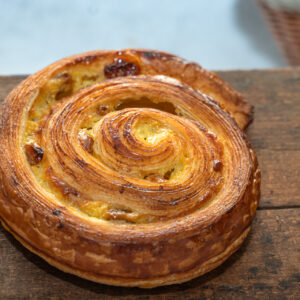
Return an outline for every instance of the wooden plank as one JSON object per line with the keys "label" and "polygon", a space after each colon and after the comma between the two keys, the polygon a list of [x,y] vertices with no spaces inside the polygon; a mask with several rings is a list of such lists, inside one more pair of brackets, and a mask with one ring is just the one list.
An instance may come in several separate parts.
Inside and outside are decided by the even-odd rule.
{"label": "wooden plank", "polygon": [[23,76],[17,75],[19,76],[0,76],[0,102],[2,102],[11,90],[16,86],[23,80],[28,76]]}
{"label": "wooden plank", "polygon": [[9,298],[14,299],[22,298],[39,299],[49,298],[54,299],[93,299],[98,297],[102,299],[117,299],[122,296],[126,299],[255,299],[297,299],[299,293],[300,273],[300,209],[259,210],[250,234],[240,250],[221,266],[208,274],[184,284],[146,290],[135,288],[125,288],[111,287],[90,282],[62,272],[50,266],[44,261],[21,246],[10,234],[0,231],[0,275],[1,281],[0,298],[5,299]]}
{"label": "wooden plank", "polygon": [[280,207],[284,208],[291,207],[300,207],[300,184],[299,180],[300,176],[300,151],[295,150],[283,151],[276,151],[268,149],[258,149],[257,152],[258,159],[262,170],[262,191],[259,209],[264,208],[269,208]]}
{"label": "wooden plank", "polygon": [[256,71],[241,71],[217,72],[223,79],[227,81],[237,90],[242,93],[249,102],[255,106],[255,113],[254,122],[248,130],[248,134],[252,143],[256,149],[285,150],[300,150],[300,68],[288,68],[282,69]]}
{"label": "wooden plank", "polygon": [[[218,72],[218,74],[244,95],[249,102],[255,106],[255,118],[248,131],[249,139],[254,146],[257,152],[262,171],[262,194],[260,207],[300,207],[300,186],[299,182],[300,168],[300,68],[295,69],[283,69],[270,71],[266,70],[260,71],[242,71]],[[13,76],[9,77],[0,77],[0,100],[5,98],[9,91],[21,81],[27,77],[24,76]]]}
{"label": "wooden plank", "polygon": [[255,106],[255,111],[254,122],[250,126],[248,132],[249,139],[255,148],[262,171],[262,191],[260,207],[300,207],[300,186],[299,182],[300,174],[300,68],[270,70],[256,71],[241,71],[217,72],[223,79],[227,81],[237,90],[242,93],[249,102]]}

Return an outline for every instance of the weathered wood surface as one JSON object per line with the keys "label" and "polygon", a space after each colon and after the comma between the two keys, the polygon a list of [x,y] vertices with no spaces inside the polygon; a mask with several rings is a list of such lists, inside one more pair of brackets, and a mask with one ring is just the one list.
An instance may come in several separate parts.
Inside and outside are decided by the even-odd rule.
{"label": "weathered wood surface", "polygon": [[262,170],[262,194],[260,207],[291,207],[300,206],[300,68],[290,69],[283,69],[260,71],[243,71],[219,72],[222,78],[227,81],[236,89],[242,93],[249,102],[255,106],[254,122],[250,126],[248,130],[248,136],[257,153],[259,162]]}
{"label": "weathered wood surface", "polygon": [[[90,282],[62,272],[50,266],[41,259],[25,249],[0,227],[0,299],[17,299],[21,298],[44,299],[64,299],[68,298],[79,299],[89,298],[114,299],[180,299],[300,299],[300,171],[300,69],[280,69],[282,70],[217,72],[218,74],[231,84],[236,89],[243,93],[248,101],[255,106],[255,119],[248,131],[249,138],[257,152],[262,171],[262,196],[258,213],[251,233],[240,250],[236,253],[221,266],[208,274],[184,284],[147,290],[111,287]],[[4,99],[10,90],[22,80],[25,76],[13,76],[11,77],[0,77],[0,100]]]}

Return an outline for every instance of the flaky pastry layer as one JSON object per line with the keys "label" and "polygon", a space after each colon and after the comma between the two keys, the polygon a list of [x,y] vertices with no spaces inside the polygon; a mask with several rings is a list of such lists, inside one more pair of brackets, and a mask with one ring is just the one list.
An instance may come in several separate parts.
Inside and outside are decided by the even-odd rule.
{"label": "flaky pastry layer", "polygon": [[256,210],[260,192],[260,173],[255,155],[242,131],[251,121],[251,106],[217,76],[177,57],[162,52],[129,49],[120,51],[96,51],[64,59],[29,77],[10,93],[2,106],[0,135],[3,142],[0,146],[1,174],[0,215],[4,226],[26,247],[60,269],[97,282],[125,286],[151,287],[182,282],[200,275],[218,266],[237,249],[247,235]]}

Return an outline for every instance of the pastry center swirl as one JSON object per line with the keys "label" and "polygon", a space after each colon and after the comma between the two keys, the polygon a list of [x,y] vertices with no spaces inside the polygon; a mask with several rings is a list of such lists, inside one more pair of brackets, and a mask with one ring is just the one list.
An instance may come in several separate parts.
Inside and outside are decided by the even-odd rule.
{"label": "pastry center swirl", "polygon": [[[45,189],[53,193],[59,201],[93,217],[113,221],[139,223],[145,223],[184,216],[204,206],[212,200],[223,186],[225,165],[223,165],[223,144],[214,133],[191,114],[181,115],[150,107],[127,107],[117,110],[121,103],[127,103],[130,98],[134,103],[146,98],[152,99],[162,94],[160,85],[155,82],[150,92],[143,90],[143,85],[137,87],[133,84],[126,89],[126,97],[120,98],[118,84],[112,85],[107,93],[99,87],[76,94],[59,105],[55,105],[39,131],[40,137],[39,147],[43,150],[43,158],[32,167],[36,176],[44,172],[46,180],[40,182]],[[176,98],[171,101],[167,96],[155,103],[176,103]],[[185,103],[179,98],[178,102]]]}
{"label": "pastry center swirl", "polygon": [[194,137],[199,138],[196,127],[191,124],[188,120],[183,121],[178,117],[167,113],[152,109],[131,109],[133,108],[110,113],[98,122],[94,128],[95,143],[94,144],[94,152],[99,161],[120,174],[137,179],[143,179],[159,183],[176,182],[183,182],[188,179],[189,175],[196,168],[200,173],[200,160],[193,165],[192,161],[195,153],[202,150],[198,149],[191,143]]}

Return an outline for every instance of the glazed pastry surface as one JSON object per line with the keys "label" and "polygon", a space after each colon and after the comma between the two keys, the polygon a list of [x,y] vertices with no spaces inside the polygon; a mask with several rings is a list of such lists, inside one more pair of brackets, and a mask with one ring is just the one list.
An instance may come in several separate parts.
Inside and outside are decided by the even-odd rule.
{"label": "glazed pastry surface", "polygon": [[64,59],[29,77],[10,93],[2,106],[0,135],[3,142],[0,146],[1,172],[0,216],[3,224],[23,245],[60,269],[97,282],[115,285],[149,287],[183,282],[207,272],[216,267],[236,251],[246,237],[255,214],[260,192],[260,173],[255,155],[243,132],[252,119],[252,108],[240,95],[213,73],[204,70],[195,63],[189,63],[175,56],[157,51],[128,49],[120,51],[96,51]]}

